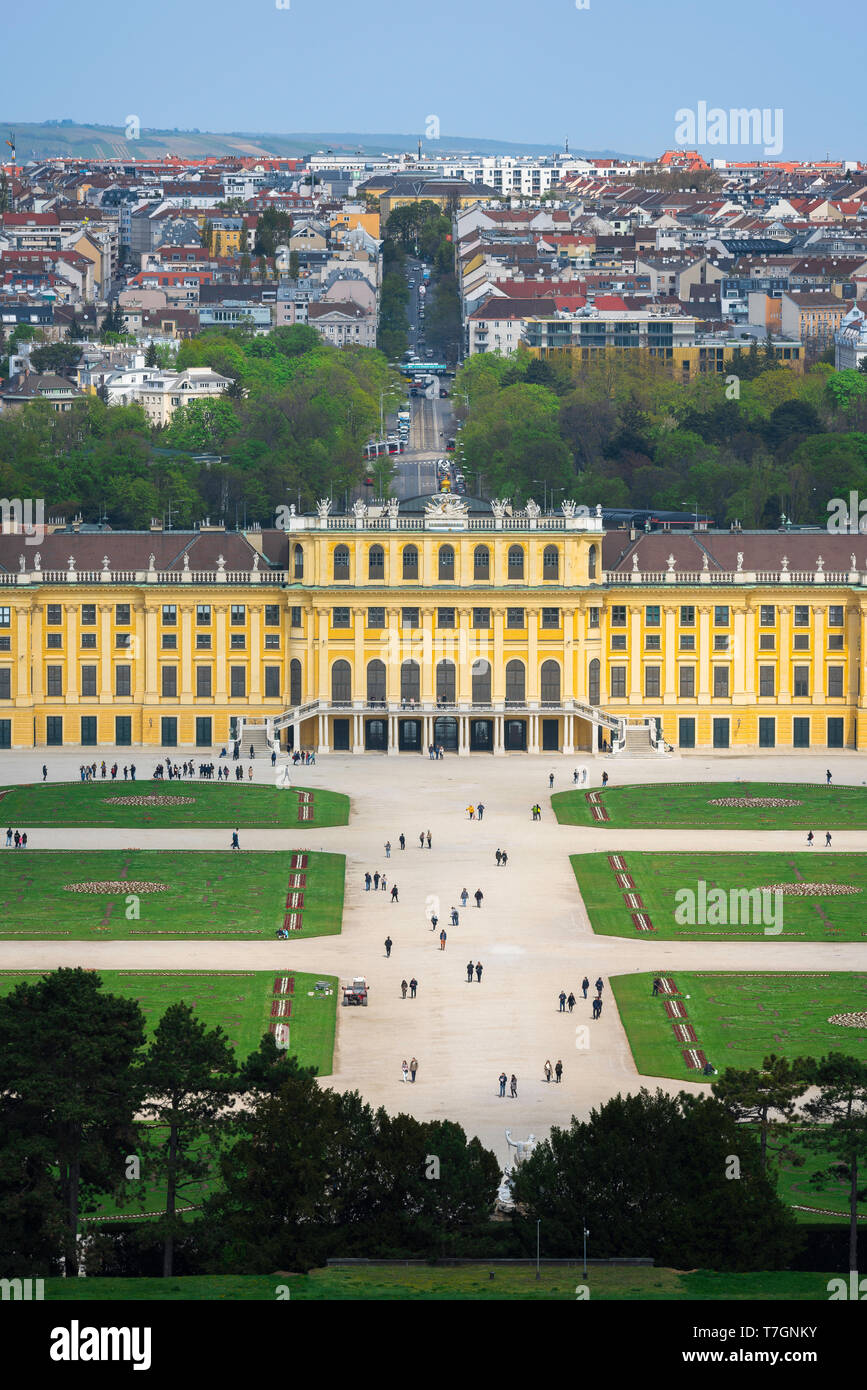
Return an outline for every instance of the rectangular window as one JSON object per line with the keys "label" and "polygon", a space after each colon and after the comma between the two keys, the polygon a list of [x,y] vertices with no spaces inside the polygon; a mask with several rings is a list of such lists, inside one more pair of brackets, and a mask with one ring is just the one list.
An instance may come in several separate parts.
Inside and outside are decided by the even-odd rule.
{"label": "rectangular window", "polygon": [[695,748],[695,719],[690,717],[679,719],[679,728],[678,741],[681,748]]}
{"label": "rectangular window", "polygon": [[419,609],[415,607],[403,607],[401,613],[401,623],[404,628],[411,629],[416,629],[420,627],[419,614]]}
{"label": "rectangular window", "polygon": [[525,616],[523,608],[507,608],[506,629],[523,629],[525,625]]}
{"label": "rectangular window", "polygon": [[300,606],[293,606],[291,609],[290,624],[292,628],[302,628],[302,611]]}
{"label": "rectangular window", "polygon": [[679,649],[683,652],[691,652],[695,650],[695,637],[691,634],[681,634],[679,640]]}
{"label": "rectangular window", "polygon": [[679,693],[682,698],[694,698],[695,694],[695,667],[691,666],[681,666],[679,670]]}
{"label": "rectangular window", "polygon": [[210,747],[212,743],[212,722],[210,717],[196,717],[196,747]]}
{"label": "rectangular window", "polygon": [[265,698],[278,698],[281,693],[281,668],[278,666],[265,666]]}
{"label": "rectangular window", "polygon": [[279,605],[273,604],[266,604],[264,608],[264,626],[280,627],[280,609]]}
{"label": "rectangular window", "polygon": [[48,665],[46,669],[46,694],[49,696],[63,696],[63,665]]}
{"label": "rectangular window", "polygon": [[793,635],[793,649],[799,651],[809,650],[810,644],[810,633],[797,633]]}
{"label": "rectangular window", "polygon": [[92,626],[96,624],[96,604],[83,604],[80,610],[80,624],[86,626]]}
{"label": "rectangular window", "polygon": [[197,626],[208,626],[211,622],[211,606],[203,604],[196,607],[196,622]]}
{"label": "rectangular window", "polygon": [[759,665],[759,696],[772,697],[775,695],[775,667],[772,665]]}
{"label": "rectangular window", "polygon": [[794,627],[805,627],[810,625],[810,610],[809,606],[803,605],[795,605],[794,610]]}
{"label": "rectangular window", "polygon": [[230,650],[245,650],[246,646],[246,633],[232,633],[230,636]]}
{"label": "rectangular window", "polygon": [[626,626],[626,605],[613,605],[611,611],[611,626]]}
{"label": "rectangular window", "polygon": [[713,718],[713,748],[728,748],[730,740],[729,735],[730,722],[728,718]]}
{"label": "rectangular window", "polygon": [[474,629],[486,630],[490,628],[491,623],[490,618],[490,608],[474,608],[472,620]]}
{"label": "rectangular window", "polygon": [[776,610],[774,605],[760,605],[760,627],[774,627],[776,622]]}
{"label": "rectangular window", "polygon": [[715,635],[713,640],[714,642],[714,651],[719,652],[726,652],[729,648],[729,639],[727,635]]}
{"label": "rectangular window", "polygon": [[332,613],[332,625],[334,628],[349,629],[351,625],[350,609],[347,607],[335,607]]}
{"label": "rectangular window", "polygon": [[660,666],[645,666],[645,698],[658,698],[660,694]]}
{"label": "rectangular window", "polygon": [[116,696],[131,696],[131,666],[123,664],[115,666],[115,692]]}
{"label": "rectangular window", "polygon": [[117,746],[131,746],[132,740],[132,721],[130,716],[116,716],[115,721],[115,742]]}
{"label": "rectangular window", "polygon": [[58,626],[62,625],[62,605],[58,604],[50,604],[46,606],[46,625],[51,626]]}
{"label": "rectangular window", "polygon": [[115,608],[115,624],[118,626],[126,626],[130,625],[130,613],[131,609],[129,604],[118,604]]}
{"label": "rectangular window", "polygon": [[49,632],[47,635],[47,648],[53,650],[58,649],[62,649],[63,643],[63,636],[62,632],[53,633]]}
{"label": "rectangular window", "polygon": [[841,698],[844,693],[843,687],[844,671],[843,666],[838,666],[834,665],[827,668],[827,693],[829,698]]}
{"label": "rectangular window", "polygon": [[610,668],[611,680],[611,694],[612,698],[626,698],[626,667],[617,665]]}
{"label": "rectangular window", "polygon": [[827,624],[830,627],[842,627],[844,620],[844,610],[842,605],[832,605],[828,607]]}
{"label": "rectangular window", "polygon": [[793,719],[793,746],[797,748],[808,748],[810,745],[810,719],[805,717],[797,717]]}
{"label": "rectangular window", "polygon": [[827,746],[830,748],[844,748],[844,720],[839,717],[827,718]]}
{"label": "rectangular window", "polygon": [[246,622],[246,610],[245,605],[240,605],[232,604],[230,610],[230,624],[233,626],[244,626]]}
{"label": "rectangular window", "polygon": [[775,729],[776,721],[774,717],[759,717],[759,744],[760,748],[771,748],[775,747]]}
{"label": "rectangular window", "polygon": [[63,742],[63,720],[61,716],[48,716],[46,719],[46,742],[48,746],[60,746]]}
{"label": "rectangular window", "polygon": [[714,607],[714,626],[719,627],[725,627],[729,626],[729,606],[718,605]]}
{"label": "rectangular window", "polygon": [[162,671],[162,697],[177,698],[177,667],[173,665],[169,666],[163,666]]}
{"label": "rectangular window", "polygon": [[163,604],[161,612],[163,626],[174,626],[177,622],[177,609],[175,604]]}
{"label": "rectangular window", "polygon": [[771,633],[763,633],[759,635],[759,649],[762,651],[775,651],[775,634]]}
{"label": "rectangular window", "polygon": [[211,633],[198,633],[196,636],[196,650],[211,650]]}
{"label": "rectangular window", "polygon": [[81,743],[82,746],[96,746],[97,742],[97,718],[94,716],[85,716],[80,719]]}
{"label": "rectangular window", "polygon": [[681,605],[680,610],[680,625],[690,627],[695,625],[695,609],[693,605]]}
{"label": "rectangular window", "polygon": [[235,698],[241,698],[246,696],[246,668],[243,666],[230,666],[230,697]]}
{"label": "rectangular window", "polygon": [[803,665],[795,665],[793,668],[793,693],[795,697],[808,697],[810,693],[809,684],[810,667]]}
{"label": "rectangular window", "polygon": [[367,625],[369,629],[383,629],[385,626],[385,607],[372,607],[367,610]]}
{"label": "rectangular window", "polygon": [[614,651],[625,651],[627,646],[627,641],[626,634],[611,634],[611,649]]}
{"label": "rectangular window", "polygon": [[81,695],[91,697],[98,695],[97,682],[97,666],[88,664],[81,667]]}
{"label": "rectangular window", "polygon": [[713,671],[713,691],[714,697],[728,697],[729,693],[729,668],[726,666],[714,666]]}
{"label": "rectangular window", "polygon": [[560,608],[542,607],[542,629],[558,629],[560,625]]}
{"label": "rectangular window", "polygon": [[96,633],[81,633],[81,647],[88,649],[95,649],[97,645]]}
{"label": "rectangular window", "polygon": [[595,606],[588,609],[588,626],[591,628],[599,628],[600,624],[600,608]]}
{"label": "rectangular window", "polygon": [[453,629],[455,626],[455,609],[450,607],[448,608],[439,608],[437,611],[437,624],[438,628],[446,628]]}
{"label": "rectangular window", "polygon": [[266,650],[279,650],[280,646],[280,633],[266,633],[264,637],[264,645]]}
{"label": "rectangular window", "polygon": [[828,649],[832,651],[842,651],[844,648],[844,635],[841,633],[828,633]]}
{"label": "rectangular window", "polygon": [[196,667],[196,693],[197,697],[210,697],[212,693],[212,672],[209,666],[200,665]]}
{"label": "rectangular window", "polygon": [[161,647],[165,650],[177,650],[177,633],[163,633],[161,637]]}
{"label": "rectangular window", "polygon": [[173,716],[163,716],[161,719],[161,746],[166,747],[177,747],[177,718]]}
{"label": "rectangular window", "polygon": [[661,650],[661,638],[660,634],[647,633],[645,636],[645,650],[657,652]]}
{"label": "rectangular window", "polygon": [[131,648],[131,633],[116,633],[115,640],[115,645],[117,649],[128,650]]}
{"label": "rectangular window", "polygon": [[660,626],[660,607],[656,605],[645,606],[645,626]]}
{"label": "rectangular window", "polygon": [[0,670],[0,700],[11,700],[11,669],[3,666]]}
{"label": "rectangular window", "polygon": [[0,722],[0,749],[7,749],[11,748],[11,733],[12,721],[9,719],[2,719]]}
{"label": "rectangular window", "polygon": [[0,607],[0,627],[7,628],[11,626],[11,609],[8,607]]}

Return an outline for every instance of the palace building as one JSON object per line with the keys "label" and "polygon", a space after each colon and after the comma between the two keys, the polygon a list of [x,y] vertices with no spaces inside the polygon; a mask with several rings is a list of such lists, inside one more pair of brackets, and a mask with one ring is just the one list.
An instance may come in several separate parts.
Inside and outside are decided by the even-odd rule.
{"label": "palace building", "polygon": [[326,502],[310,517],[283,508],[282,529],[236,533],[209,526],[193,531],[120,532],[69,528],[34,536],[0,535],[0,747],[212,749],[232,740],[357,753],[420,754],[433,742],[459,754],[590,750],[601,746],[694,749],[867,747],[860,672],[867,647],[867,539],[829,532],[604,531],[601,511],[565,502],[557,515],[544,515],[534,502],[519,512],[506,503],[440,496],[332,513]]}

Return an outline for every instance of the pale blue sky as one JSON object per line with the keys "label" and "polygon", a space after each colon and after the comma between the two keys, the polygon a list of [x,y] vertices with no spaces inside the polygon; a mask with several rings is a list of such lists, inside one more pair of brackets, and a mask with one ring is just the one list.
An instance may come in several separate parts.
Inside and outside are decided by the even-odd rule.
{"label": "pale blue sky", "polygon": [[[559,145],[568,133],[571,147],[653,154],[675,142],[676,110],[698,106],[783,108],[783,157],[866,157],[862,5],[846,0],[822,5],[806,0],[660,0],[592,0],[580,11],[573,0],[294,0],[280,10],[275,0],[156,0],[137,5],[95,0],[85,9],[55,0],[5,8],[0,121],[71,118],[120,125],[134,112],[145,126],[281,132],[402,132],[419,137],[430,114],[439,116],[442,133]],[[704,147],[706,155],[761,157],[761,150]]]}

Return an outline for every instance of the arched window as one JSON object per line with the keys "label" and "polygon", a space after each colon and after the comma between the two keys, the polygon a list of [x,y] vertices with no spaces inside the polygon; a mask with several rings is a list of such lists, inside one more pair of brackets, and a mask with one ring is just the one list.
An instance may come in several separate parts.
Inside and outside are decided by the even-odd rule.
{"label": "arched window", "polygon": [[455,576],[455,553],[452,545],[443,545],[439,547],[438,558],[438,576],[440,580],[453,580]]}
{"label": "arched window", "polygon": [[339,545],[334,549],[333,560],[333,576],[335,580],[345,580],[349,578],[350,568],[350,555],[349,548],[344,545]]}
{"label": "arched window", "polygon": [[543,702],[560,703],[560,668],[558,662],[551,660],[546,660],[541,667],[541,698]]}
{"label": "arched window", "polygon": [[506,666],[506,700],[524,702],[526,698],[526,690],[525,667],[522,661],[515,659],[508,662]]}
{"label": "arched window", "polygon": [[418,551],[416,546],[412,545],[408,545],[403,548],[402,555],[402,577],[405,579],[418,579]]}
{"label": "arched window", "polygon": [[301,661],[297,658],[290,661],[290,706],[299,706],[302,702],[302,668]]}
{"label": "arched window", "polygon": [[598,706],[600,702],[600,662],[598,658],[593,658],[589,665],[588,692],[589,703],[594,706]]}
{"label": "arched window", "polygon": [[384,663],[378,659],[372,659],[367,666],[367,704],[386,701],[386,669]]}
{"label": "arched window", "polygon": [[588,577],[594,580],[597,576],[597,548],[594,544],[590,546],[588,554]]}
{"label": "arched window", "polygon": [[551,545],[545,547],[543,554],[543,579],[550,580],[559,578],[559,551],[556,546]]}
{"label": "arched window", "polygon": [[449,660],[441,660],[438,664],[436,670],[436,694],[438,703],[454,703],[456,686],[455,679],[455,664]]}
{"label": "arched window", "polygon": [[479,580],[488,580],[490,577],[490,553],[489,548],[485,545],[475,546],[474,555],[474,579]]}
{"label": "arched window", "polygon": [[293,554],[294,560],[294,579],[302,579],[304,574],[304,552],[301,544],[295,543]]}
{"label": "arched window", "polygon": [[517,545],[509,547],[507,565],[509,579],[519,579],[524,577],[524,551],[522,547]]}
{"label": "arched window", "polygon": [[384,578],[384,548],[379,545],[375,545],[370,548],[368,555],[368,575],[370,579],[379,579]]}
{"label": "arched window", "polygon": [[332,703],[351,702],[351,669],[348,661],[341,659],[334,662],[332,669]]}
{"label": "arched window", "polygon": [[472,665],[472,704],[491,703],[491,665],[485,658],[479,658]]}
{"label": "arched window", "polygon": [[400,694],[402,702],[420,703],[420,666],[415,660],[405,660],[401,666],[401,683]]}

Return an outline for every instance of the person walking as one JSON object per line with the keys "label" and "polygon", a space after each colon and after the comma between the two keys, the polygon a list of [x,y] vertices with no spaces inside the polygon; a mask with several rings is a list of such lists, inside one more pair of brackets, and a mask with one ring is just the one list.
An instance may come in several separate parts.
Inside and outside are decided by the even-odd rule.
{"label": "person walking", "polygon": [[393,943],[391,937],[387,936],[384,943],[387,958],[390,958],[391,951]]}
{"label": "person walking", "polygon": [[405,850],[405,845],[406,843],[405,836],[402,832],[399,837],[399,847],[401,851]]}
{"label": "person walking", "polygon": [[276,766],[277,756],[276,751],[272,750],[271,757],[271,762],[272,770]]}
{"label": "person walking", "polygon": [[21,838],[21,845],[22,849],[27,847],[28,840],[27,833],[23,831]]}
{"label": "person walking", "polygon": [[421,832],[419,836],[419,846],[424,849],[424,832]]}
{"label": "person walking", "polygon": [[513,1098],[517,1098],[517,1078],[515,1074],[512,1074],[510,1081],[510,1096]]}
{"label": "person walking", "polygon": [[832,839],[831,832],[826,832],[825,843],[825,847],[830,847]]}
{"label": "person walking", "polygon": [[480,822],[483,818],[484,810],[485,809],[484,804],[478,803],[476,808],[477,814],[477,818]]}
{"label": "person walking", "polygon": [[563,1070],[562,1061],[558,1059],[554,1068],[557,1083],[560,1084]]}
{"label": "person walking", "polygon": [[589,985],[589,978],[585,975],[582,982],[583,997],[586,999],[588,993]]}
{"label": "person walking", "polygon": [[459,925],[459,915],[458,911],[455,907],[451,907],[451,924],[455,926]]}
{"label": "person walking", "polygon": [[609,779],[609,775],[607,771],[603,771],[602,776],[602,782],[603,788],[606,787]]}
{"label": "person walking", "polygon": [[12,844],[13,834],[12,828],[11,827],[7,829],[6,838],[6,847],[11,847]]}
{"label": "person walking", "polygon": [[652,983],[652,996],[658,996],[661,989],[661,981],[659,977],[655,977]]}
{"label": "person walking", "polygon": [[380,879],[380,891],[386,891],[387,886],[386,877],[383,872]]}
{"label": "person walking", "polygon": [[508,854],[504,851],[501,857],[501,862],[502,866],[506,867],[508,860]]}
{"label": "person walking", "polygon": [[502,1072],[499,1077],[499,1097],[505,1097],[506,1085],[508,1079],[505,1072]]}
{"label": "person walking", "polygon": [[418,980],[414,977],[410,981],[410,997],[414,999],[416,997],[416,993],[418,985]]}
{"label": "person walking", "polygon": [[576,1000],[574,993],[570,991],[567,1000],[568,1010],[570,1014],[573,1010]]}
{"label": "person walking", "polygon": [[546,1082],[550,1083],[553,1070],[551,1061],[549,1059],[544,1062],[544,1070]]}
{"label": "person walking", "polygon": [[603,1008],[603,1001],[601,997],[599,997],[595,1000],[596,1010],[596,1015],[597,1019],[601,1016]]}
{"label": "person walking", "polygon": [[549,789],[552,789],[554,784],[554,774],[552,771],[549,775]]}
{"label": "person walking", "polygon": [[481,962],[477,962],[475,967],[476,973],[477,982],[480,983],[481,981],[483,969]]}
{"label": "person walking", "polygon": [[47,778],[47,765],[43,764],[42,768],[43,784]]}
{"label": "person walking", "polygon": [[832,780],[832,774],[830,770],[826,770],[826,785],[830,785]]}
{"label": "person walking", "polygon": [[603,991],[604,985],[603,981],[601,976],[597,978],[595,985],[598,997],[601,997]]}
{"label": "person walking", "polygon": [[559,997],[559,1012],[565,1012],[567,996],[564,990],[561,990]]}
{"label": "person walking", "polygon": [[404,978],[401,982],[402,998],[405,999],[406,997],[408,987],[408,983]]}
{"label": "person walking", "polygon": [[434,932],[438,923],[438,917],[436,914],[432,914],[431,919],[431,928]]}
{"label": "person walking", "polygon": [[419,1067],[419,1063],[415,1057],[411,1058],[410,1066],[411,1082],[415,1083],[417,1071]]}
{"label": "person walking", "polygon": [[391,902],[394,903],[398,902],[398,890],[397,885],[393,885],[391,891]]}
{"label": "person walking", "polygon": [[390,858],[391,850],[391,845],[390,841],[386,841],[384,846],[386,858]]}
{"label": "person walking", "polygon": [[239,835],[237,829],[232,834],[231,847],[234,851],[239,849]]}
{"label": "person walking", "polygon": [[466,908],[467,903],[469,896],[468,892],[465,887],[460,894],[460,899],[462,907]]}
{"label": "person walking", "polygon": [[472,821],[474,818],[475,813],[475,809],[473,805],[467,806],[468,818]]}
{"label": "person walking", "polygon": [[501,851],[498,847],[495,854],[496,862],[498,867],[501,865],[502,857]]}
{"label": "person walking", "polygon": [[466,968],[467,974],[467,982],[472,982],[474,970],[473,962],[470,960],[467,964]]}
{"label": "person walking", "polygon": [[426,833],[426,843],[429,850],[432,848],[432,837],[431,832],[429,829]]}
{"label": "person walking", "polygon": [[445,929],[442,929],[439,936],[440,942],[440,949],[444,951],[446,946],[447,935]]}
{"label": "person walking", "polygon": [[404,1083],[408,1082],[409,1076],[409,1069],[407,1061],[404,1059],[402,1063],[401,1069],[402,1075],[402,1079]]}
{"label": "person walking", "polygon": [[814,834],[811,829],[807,836],[807,847],[812,847],[813,844]]}
{"label": "person walking", "polygon": [[369,871],[365,873],[365,890],[370,891],[372,879],[370,872]]}
{"label": "person walking", "polygon": [[20,832],[16,829],[14,836],[14,848],[17,849],[20,847]]}
{"label": "person walking", "polygon": [[477,889],[474,895],[475,900],[477,908],[480,908],[483,900],[483,894],[481,890]]}
{"label": "person walking", "polygon": [[375,871],[373,877],[374,891],[378,891],[379,886],[379,882],[380,876],[379,871]]}

